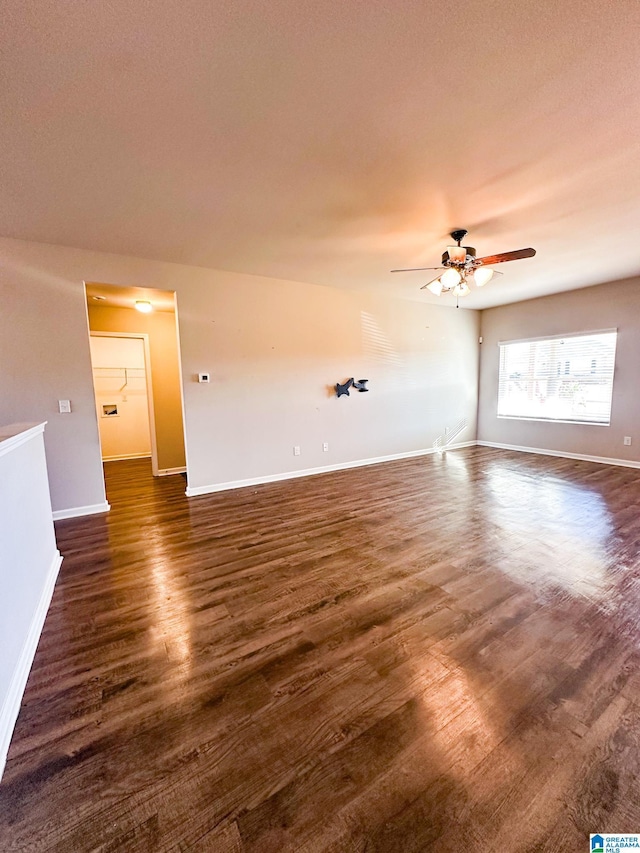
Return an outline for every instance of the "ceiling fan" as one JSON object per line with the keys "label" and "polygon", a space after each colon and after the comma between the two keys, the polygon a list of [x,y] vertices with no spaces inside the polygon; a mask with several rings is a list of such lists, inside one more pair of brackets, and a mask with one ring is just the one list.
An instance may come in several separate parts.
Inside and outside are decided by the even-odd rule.
{"label": "ceiling fan", "polygon": [[479,288],[488,283],[495,274],[502,274],[488,267],[496,264],[535,256],[535,249],[529,248],[477,258],[475,248],[460,244],[468,232],[463,229],[451,231],[451,236],[458,245],[448,246],[442,257],[442,266],[438,267],[398,269],[390,270],[394,273],[399,272],[434,270],[445,270],[440,275],[420,288],[427,289],[437,296],[447,293],[453,293],[456,297],[467,296],[471,291],[468,282],[472,282]]}

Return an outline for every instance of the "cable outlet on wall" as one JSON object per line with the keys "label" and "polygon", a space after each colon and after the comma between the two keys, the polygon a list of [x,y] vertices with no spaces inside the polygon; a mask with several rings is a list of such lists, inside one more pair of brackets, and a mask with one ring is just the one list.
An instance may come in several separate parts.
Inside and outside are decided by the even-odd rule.
{"label": "cable outlet on wall", "polygon": [[624,446],[631,446],[632,442],[631,436],[624,436],[623,442]]}
{"label": "cable outlet on wall", "polygon": [[324,442],[323,445],[323,452],[328,452],[329,450],[329,444],[328,442]]}
{"label": "cable outlet on wall", "polygon": [[301,452],[300,446],[294,446],[293,450],[294,456],[300,456]]}

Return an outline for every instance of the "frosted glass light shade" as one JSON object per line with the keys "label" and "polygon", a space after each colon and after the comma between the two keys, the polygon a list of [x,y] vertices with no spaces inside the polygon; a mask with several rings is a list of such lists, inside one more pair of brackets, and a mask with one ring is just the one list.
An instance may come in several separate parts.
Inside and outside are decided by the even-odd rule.
{"label": "frosted glass light shade", "polygon": [[153,311],[153,307],[150,301],[146,300],[136,300],[135,305],[135,309],[142,313],[149,313]]}
{"label": "frosted glass light shade", "polygon": [[464,264],[466,260],[466,248],[461,246],[448,246],[447,249],[450,261]]}
{"label": "frosted glass light shade", "polygon": [[441,279],[443,285],[450,288],[454,287],[460,281],[461,277],[459,272],[454,268],[449,268],[442,274]]}
{"label": "frosted glass light shade", "polygon": [[476,286],[481,287],[490,281],[493,276],[494,272],[492,269],[485,267],[480,267],[474,271],[474,279]]}
{"label": "frosted glass light shade", "polygon": [[470,293],[470,289],[466,282],[467,281],[462,281],[453,288],[453,293],[457,296],[465,296]]}
{"label": "frosted glass light shade", "polygon": [[432,293],[437,296],[441,295],[443,289],[443,285],[441,279],[436,279],[436,280],[427,285],[427,289]]}

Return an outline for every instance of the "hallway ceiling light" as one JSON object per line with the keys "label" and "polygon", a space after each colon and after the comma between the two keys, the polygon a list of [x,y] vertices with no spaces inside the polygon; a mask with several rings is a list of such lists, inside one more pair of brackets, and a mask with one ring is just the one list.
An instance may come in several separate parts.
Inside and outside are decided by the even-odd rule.
{"label": "hallway ceiling light", "polygon": [[135,300],[135,309],[142,313],[149,313],[153,311],[153,307],[150,301],[146,300]]}

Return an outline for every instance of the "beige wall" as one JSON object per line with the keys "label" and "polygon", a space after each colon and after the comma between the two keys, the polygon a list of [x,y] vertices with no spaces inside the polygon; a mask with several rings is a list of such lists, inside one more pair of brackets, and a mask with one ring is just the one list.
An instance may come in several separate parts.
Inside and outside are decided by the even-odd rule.
{"label": "beige wall", "polygon": [[[640,395],[639,388],[640,366],[640,279],[631,279],[572,291],[486,310],[481,313],[481,332],[483,339],[481,350],[478,431],[478,440],[502,444],[640,462]],[[571,424],[502,419],[496,418],[499,364],[499,341],[604,329],[618,328],[618,335],[610,427],[590,425]],[[624,435],[632,436],[633,445],[628,448],[623,445]]]}
{"label": "beige wall", "polygon": [[[0,241],[0,402],[0,424],[47,421],[45,442],[53,511],[79,507],[105,506],[105,498],[95,405],[92,391],[92,379],[86,311],[80,300],[82,275],[78,267],[71,267],[66,274],[58,252],[51,254],[51,249],[14,241]],[[58,415],[57,402],[60,398],[72,400],[72,414]]]}
{"label": "beige wall", "polygon": [[[192,488],[430,448],[445,428],[466,417],[469,426],[459,440],[475,440],[478,348],[478,312],[388,300],[333,289],[224,273],[191,283],[187,294],[179,293],[178,301],[183,357],[188,444],[189,484]],[[370,392],[336,398],[333,385],[350,377],[369,379]],[[198,371],[211,371],[211,385],[198,385],[193,379]],[[293,457],[293,445],[301,446],[301,457]],[[322,442],[329,442],[329,454],[322,451]]]}
{"label": "beige wall", "polygon": [[[83,281],[97,281],[126,286],[147,286],[176,291],[183,374],[188,485],[197,488],[430,448],[444,429],[465,417],[469,425],[457,440],[475,440],[476,430],[479,314],[462,309],[410,303],[321,287],[2,238],[0,242],[0,361],[1,367],[0,422],[49,420],[46,437],[53,506],[58,510],[104,502],[103,484],[92,382]],[[371,392],[337,399],[330,388],[334,383],[352,376],[369,379]],[[57,415],[56,400],[71,398],[73,414]],[[210,385],[197,384],[194,376],[200,371],[211,372]],[[301,445],[302,455],[294,458],[293,444]],[[329,453],[322,452],[323,441],[329,442]]]}
{"label": "beige wall", "polygon": [[184,438],[176,318],[173,312],[156,311],[150,314],[143,314],[133,309],[89,305],[89,323],[92,331],[142,333],[149,335],[149,343],[158,463],[159,470],[185,468]]}

